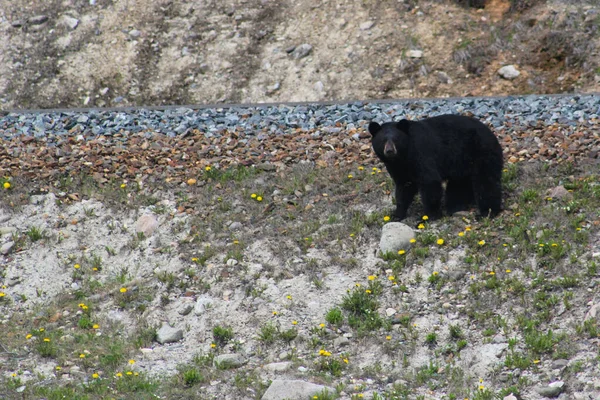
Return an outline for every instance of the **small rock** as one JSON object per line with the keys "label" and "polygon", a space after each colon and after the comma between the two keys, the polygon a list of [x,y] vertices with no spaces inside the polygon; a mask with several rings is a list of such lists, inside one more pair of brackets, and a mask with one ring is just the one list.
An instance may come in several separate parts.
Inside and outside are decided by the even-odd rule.
{"label": "small rock", "polygon": [[237,354],[231,353],[233,354],[223,354],[215,357],[213,361],[214,366],[219,369],[228,369],[237,368],[243,366],[246,362],[243,356]]}
{"label": "small rock", "polygon": [[562,391],[564,386],[564,382],[560,381],[555,381],[544,387],[539,387],[535,389],[537,393],[544,397],[553,398],[559,396],[559,395]]}
{"label": "small rock", "polygon": [[309,55],[311,53],[312,49],[312,45],[305,43],[294,48],[294,49],[291,53],[292,57],[296,59],[300,59],[305,57]]}
{"label": "small rock", "polygon": [[183,330],[171,327],[167,324],[163,324],[163,325],[158,331],[156,337],[156,341],[161,344],[176,342],[183,339]]}
{"label": "small rock", "polygon": [[260,163],[256,165],[256,168],[260,169],[264,171],[275,171],[277,167],[274,164],[265,162],[264,163]]}
{"label": "small rock", "polygon": [[25,387],[27,386],[24,385],[20,386],[16,389],[14,390],[18,393],[24,392],[23,391],[27,388]]}
{"label": "small rock", "polygon": [[292,366],[292,362],[287,361],[285,362],[279,362],[267,364],[263,366],[263,369],[270,372],[283,372],[287,370]]}
{"label": "small rock", "polygon": [[133,29],[129,31],[128,34],[131,38],[136,39],[140,37],[141,36],[141,32],[140,31],[136,29]]}
{"label": "small rock", "polygon": [[0,227],[0,236],[8,234],[11,234],[17,231],[18,230],[14,227]]}
{"label": "small rock", "polygon": [[189,314],[194,308],[194,305],[187,303],[189,304],[185,304],[181,305],[178,309],[178,312],[179,314],[184,316]]}
{"label": "small rock", "polygon": [[28,19],[28,22],[33,25],[40,25],[48,21],[48,16],[44,15],[37,15],[39,16],[35,16]]}
{"label": "small rock", "polygon": [[406,251],[411,247],[410,240],[415,237],[414,231],[408,226],[399,222],[391,222],[384,225],[382,229],[382,234],[379,246],[381,252],[385,253],[389,252],[396,253],[400,250],[404,250]]}
{"label": "small rock", "polygon": [[23,26],[24,24],[25,23],[21,20],[16,20],[12,22],[11,21],[11,26],[15,28],[19,28]]}
{"label": "small rock", "polygon": [[337,349],[344,346],[347,346],[350,342],[348,338],[343,336],[339,336],[341,337],[336,338],[333,343],[334,347],[335,348]]}
{"label": "small rock", "polygon": [[515,397],[512,393],[508,395],[504,397],[503,396],[503,400],[518,400],[516,396]]}
{"label": "small rock", "polygon": [[232,258],[231,258],[227,260],[226,265],[231,267],[237,265],[238,263],[238,261]]}
{"label": "small rock", "polygon": [[364,31],[368,30],[373,27],[374,23],[374,21],[365,21],[359,25],[360,29]]}
{"label": "small rock", "polygon": [[194,307],[194,314],[196,315],[200,315],[202,314],[212,305],[213,301],[211,298],[204,296],[200,296],[196,301],[196,303]]}
{"label": "small rock", "polygon": [[70,16],[64,15],[61,19],[61,23],[63,24],[72,30],[76,29],[79,23],[79,20]]}
{"label": "small rock", "polygon": [[447,84],[452,84],[453,82],[452,80],[446,72],[442,71],[438,71],[437,74],[437,78],[439,82]]}
{"label": "small rock", "polygon": [[551,367],[553,369],[561,369],[567,367],[569,363],[569,361],[564,359],[557,359],[552,362]]}
{"label": "small rock", "polygon": [[238,230],[243,228],[243,224],[241,222],[237,221],[234,222],[233,222],[229,225],[229,229],[232,230]]}
{"label": "small rock", "polygon": [[396,312],[397,311],[393,308],[387,308],[385,311],[387,316],[389,317],[393,316]]}
{"label": "small rock", "polygon": [[15,244],[13,241],[9,241],[9,242],[3,244],[0,248],[0,252],[1,254],[6,255],[10,253],[13,249]]}
{"label": "small rock", "polygon": [[135,226],[135,231],[139,233],[143,233],[145,237],[150,237],[154,232],[158,226],[158,221],[154,215],[150,214],[147,214],[142,216],[136,221]]}
{"label": "small rock", "polygon": [[547,196],[552,198],[553,199],[565,199],[570,200],[573,196],[573,194],[567,190],[564,186],[560,185],[550,189],[546,192]]}
{"label": "small rock", "polygon": [[423,55],[423,51],[421,50],[410,50],[405,54],[410,58],[421,58]]}
{"label": "small rock", "polygon": [[502,78],[510,80],[517,78],[520,74],[520,73],[516,68],[514,65],[508,65],[503,67],[498,70],[498,73]]}
{"label": "small rock", "polygon": [[289,400],[302,400],[307,399],[319,394],[324,390],[327,390],[332,395],[336,392],[334,388],[329,387],[299,380],[285,380],[275,379],[263,395],[262,400],[280,400],[284,399]]}

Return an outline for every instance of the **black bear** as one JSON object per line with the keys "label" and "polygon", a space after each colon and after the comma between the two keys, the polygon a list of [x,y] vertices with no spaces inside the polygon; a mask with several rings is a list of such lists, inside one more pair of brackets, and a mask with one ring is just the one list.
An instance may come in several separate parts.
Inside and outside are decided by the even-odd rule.
{"label": "black bear", "polygon": [[501,180],[503,165],[503,152],[498,140],[489,128],[476,119],[459,115],[442,115],[417,121],[402,120],[398,122],[388,122],[381,125],[375,122],[369,124],[368,129],[372,137],[372,146],[379,159],[384,163],[395,184],[396,209],[394,213],[394,220],[399,221],[404,219],[416,193],[419,192],[427,216],[432,220],[440,218],[443,192],[442,182],[446,181],[445,206],[448,216],[455,212],[468,209],[471,204],[476,203],[480,215],[494,217],[500,212],[502,195]]}

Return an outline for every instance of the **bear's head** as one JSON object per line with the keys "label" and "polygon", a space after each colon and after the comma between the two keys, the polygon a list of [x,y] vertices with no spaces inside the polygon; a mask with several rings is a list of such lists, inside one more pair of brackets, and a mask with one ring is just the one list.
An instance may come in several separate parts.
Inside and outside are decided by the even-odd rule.
{"label": "bear's head", "polygon": [[372,145],[375,152],[382,161],[393,161],[396,159],[402,159],[406,157],[406,152],[408,148],[410,121],[404,119],[398,122],[386,122],[381,125],[376,122],[371,122],[368,127],[369,132],[372,136]]}

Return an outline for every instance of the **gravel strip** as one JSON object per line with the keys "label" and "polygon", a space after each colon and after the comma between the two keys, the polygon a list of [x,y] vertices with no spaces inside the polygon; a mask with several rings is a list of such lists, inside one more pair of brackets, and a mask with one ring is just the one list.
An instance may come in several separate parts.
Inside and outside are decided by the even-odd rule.
{"label": "gravel strip", "polygon": [[597,158],[600,151],[600,95],[575,95],[571,96],[525,96],[521,97],[412,100],[381,102],[355,102],[344,104],[310,104],[190,108],[153,109],[10,112],[0,118],[0,135],[8,152],[0,155],[0,172],[6,175],[26,175],[41,177],[63,172],[88,172],[134,179],[141,174],[168,173],[174,178],[192,174],[195,168],[241,164],[312,162],[320,166],[376,163],[372,154],[366,126],[372,119],[380,122],[402,118],[415,119],[449,113],[472,115],[486,123],[494,130],[503,144],[507,161],[514,162],[536,159],[555,161],[583,158]]}

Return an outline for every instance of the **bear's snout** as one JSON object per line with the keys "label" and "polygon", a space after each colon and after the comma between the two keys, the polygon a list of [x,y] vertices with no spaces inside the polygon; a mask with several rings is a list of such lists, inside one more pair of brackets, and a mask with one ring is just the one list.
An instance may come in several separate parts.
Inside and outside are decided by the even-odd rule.
{"label": "bear's snout", "polygon": [[384,147],[384,155],[387,157],[392,157],[396,156],[397,153],[396,148],[394,144],[391,140],[387,140]]}

